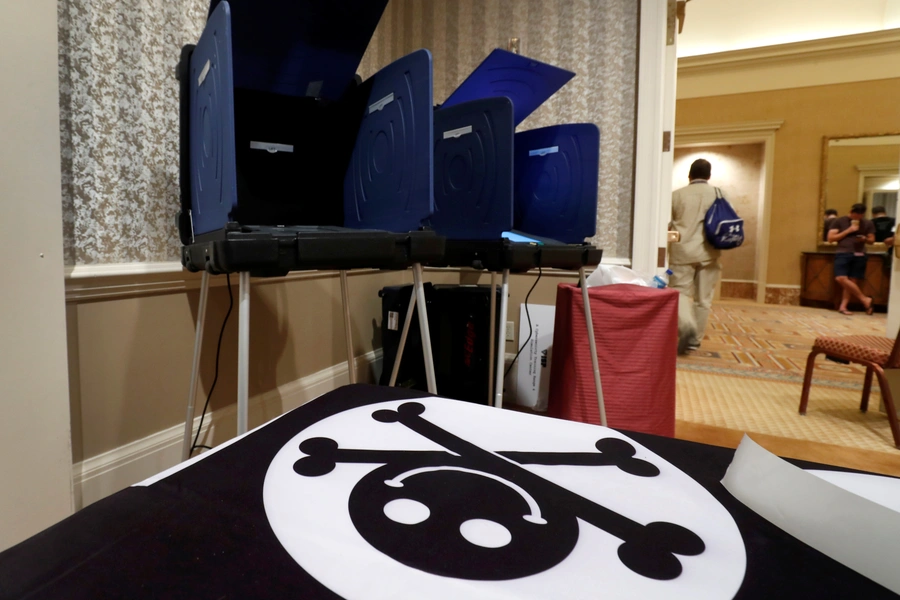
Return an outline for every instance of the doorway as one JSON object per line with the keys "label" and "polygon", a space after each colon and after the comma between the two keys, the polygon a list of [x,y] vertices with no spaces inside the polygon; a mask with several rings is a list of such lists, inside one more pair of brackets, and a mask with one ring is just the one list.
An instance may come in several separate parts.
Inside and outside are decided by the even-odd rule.
{"label": "doorway", "polygon": [[[712,184],[720,186],[745,223],[745,243],[747,249],[740,248],[723,253],[723,267],[728,263],[739,263],[741,256],[733,260],[726,255],[744,251],[743,258],[752,257],[750,272],[736,264],[729,272],[723,269],[723,279],[731,279],[724,288],[726,292],[761,303],[766,303],[767,289],[769,232],[776,134],[784,121],[776,120],[676,128],[674,145],[676,159],[681,156],[687,165],[678,164],[672,178],[678,188],[685,185],[691,156],[699,157],[701,153],[713,162]],[[742,165],[743,157],[752,156],[751,165]],[[738,201],[740,196],[746,197],[749,206],[744,206]],[[728,197],[729,185],[734,185],[732,196]],[[716,297],[721,297],[721,283]],[[716,160],[720,163],[717,171]]]}
{"label": "doorway", "polygon": [[722,271],[717,298],[757,300],[759,286],[757,258],[757,249],[761,233],[759,229],[762,198],[764,191],[764,145],[760,143],[676,148],[674,155],[673,190],[688,184],[687,176],[692,162],[703,157],[712,164],[712,177],[709,183],[720,189],[723,195],[744,220],[746,235],[744,243],[739,247],[723,253],[721,259]]}

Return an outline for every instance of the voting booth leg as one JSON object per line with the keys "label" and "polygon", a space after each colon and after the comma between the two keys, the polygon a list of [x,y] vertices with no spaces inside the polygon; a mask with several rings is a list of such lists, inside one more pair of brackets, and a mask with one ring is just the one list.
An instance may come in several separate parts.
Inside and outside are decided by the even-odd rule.
{"label": "voting booth leg", "polygon": [[584,267],[581,267],[579,272],[580,280],[580,286],[582,291],[584,310],[592,363],[594,381],[597,397],[600,420],[602,426],[607,426],[607,421],[599,368],[594,329]]}
{"label": "voting booth leg", "polygon": [[420,263],[413,264],[414,286],[414,291],[417,298],[418,312],[426,374],[426,379],[428,392],[432,394],[437,394],[436,379],[427,313],[423,277],[423,269]]}
{"label": "voting booth leg", "polygon": [[347,271],[341,270],[340,275],[345,335],[345,340],[347,355],[347,361],[350,384],[355,384],[357,381],[353,343],[352,343],[351,320]]}
{"label": "voting booth leg", "polygon": [[403,353],[411,325],[413,314],[417,303],[415,290],[410,295],[410,300],[406,314],[404,323],[394,361],[391,375],[389,383],[389,387],[395,387],[398,376]]}
{"label": "voting booth leg", "polygon": [[248,392],[249,380],[249,337],[250,329],[249,325],[250,313],[250,273],[245,271],[239,273],[239,310],[237,396],[237,434],[242,435],[248,431],[248,420],[249,396]]}
{"label": "voting booth leg", "polygon": [[199,376],[200,362],[208,296],[209,282],[209,274],[206,270],[202,275],[196,327],[189,394],[188,399],[182,453],[182,461],[189,459],[192,444],[193,424],[197,387],[199,383]]}
{"label": "voting booth leg", "polygon": [[[505,342],[499,342],[497,350],[495,380],[495,387],[494,406],[498,408],[502,408],[503,402],[504,371],[505,355]],[[502,274],[501,295],[499,322],[505,328],[508,312],[509,269],[505,269]]]}
{"label": "voting booth leg", "polygon": [[[496,314],[496,273],[491,272],[490,297],[490,316],[489,321],[492,332],[489,339],[489,351],[488,356],[492,358],[495,357],[496,348],[498,343],[502,346],[503,342],[495,339],[494,332],[500,331],[505,332],[505,323],[499,328],[497,327]],[[495,375],[494,370],[489,368],[488,394],[487,405],[492,405],[494,390],[494,381]],[[501,332],[501,340],[505,340],[505,334]]]}

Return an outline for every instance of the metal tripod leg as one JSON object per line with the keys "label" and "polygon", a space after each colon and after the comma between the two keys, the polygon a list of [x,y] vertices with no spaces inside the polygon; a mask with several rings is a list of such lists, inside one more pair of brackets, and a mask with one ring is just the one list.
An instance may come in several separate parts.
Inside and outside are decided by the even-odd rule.
{"label": "metal tripod leg", "polygon": [[209,284],[209,273],[205,270],[202,275],[193,356],[190,386],[187,407],[182,453],[182,461],[187,460],[190,456],[193,432],[193,425],[196,395],[199,379],[200,362],[208,296]]}
{"label": "metal tripod leg", "polygon": [[[490,317],[489,321],[491,329],[491,334],[489,338],[489,351],[488,356],[492,359],[496,356],[497,346],[503,347],[505,336],[505,323],[498,328],[496,318],[496,273],[491,271],[490,298]],[[488,396],[487,403],[488,407],[493,404],[494,386],[495,376],[494,369],[489,368]],[[496,339],[494,333],[500,331],[499,340]]]}
{"label": "metal tripod leg", "polygon": [[250,272],[240,272],[239,277],[238,367],[237,378],[237,434],[242,435],[248,431],[249,387],[249,343],[250,293]]}
{"label": "metal tripod leg", "polygon": [[417,296],[414,288],[411,292],[410,302],[408,306],[400,339],[393,365],[389,385],[391,387],[395,386],[406,342],[411,325],[412,319],[417,303]]}
{"label": "metal tripod leg", "polygon": [[[498,345],[496,360],[495,385],[494,406],[502,409],[503,403],[504,370],[505,358],[505,343],[501,341]],[[499,320],[502,327],[505,328],[508,312],[509,273],[509,269],[505,269],[502,274],[501,297]],[[501,339],[505,339],[504,335]]]}
{"label": "metal tripod leg", "polygon": [[437,393],[436,379],[427,313],[425,297],[422,266],[419,262],[413,265],[414,285],[414,290],[417,300],[420,329],[425,364],[427,388],[429,393],[433,394]]}
{"label": "metal tripod leg", "polygon": [[594,381],[597,397],[601,426],[607,426],[607,420],[599,367],[593,324],[584,267],[579,271],[581,289],[583,298],[584,310],[592,363]]}
{"label": "metal tripod leg", "polygon": [[352,339],[350,305],[349,296],[347,271],[341,270],[340,276],[345,334],[345,340],[347,355],[347,361],[349,377],[349,383],[354,385],[357,381],[354,351]]}

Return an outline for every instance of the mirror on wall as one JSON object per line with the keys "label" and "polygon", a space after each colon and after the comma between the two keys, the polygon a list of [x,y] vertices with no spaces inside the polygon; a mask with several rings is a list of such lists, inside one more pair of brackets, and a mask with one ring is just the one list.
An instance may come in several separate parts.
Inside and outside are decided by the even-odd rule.
{"label": "mirror on wall", "polygon": [[897,218],[897,204],[900,187],[900,133],[889,134],[824,137],[823,142],[819,220],[817,231],[819,244],[826,247],[832,246],[825,242],[824,222],[826,209],[835,209],[839,216],[846,215],[853,204],[864,203],[868,207],[867,218],[871,218],[872,207],[884,207],[888,217]]}

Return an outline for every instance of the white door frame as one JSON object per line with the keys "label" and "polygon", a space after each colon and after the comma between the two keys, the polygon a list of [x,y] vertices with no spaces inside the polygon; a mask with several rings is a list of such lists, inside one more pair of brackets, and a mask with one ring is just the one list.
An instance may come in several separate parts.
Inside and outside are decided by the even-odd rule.
{"label": "white door frame", "polygon": [[771,212],[771,203],[774,174],[775,145],[776,133],[784,122],[779,120],[774,120],[691,127],[676,128],[674,148],[678,148],[762,143],[764,148],[764,158],[757,231],[756,272],[757,286],[757,302],[765,303],[766,296]]}
{"label": "white door frame", "polygon": [[0,294],[0,376],[0,488],[0,552],[69,515],[73,508],[71,443],[63,259],[60,143],[59,126],[58,21],[56,3],[0,1],[0,72],[7,83],[0,87],[0,127],[4,142],[0,149],[0,220],[7,224],[0,240],[0,250],[7,258],[3,273],[3,290]]}
{"label": "white door frame", "polygon": [[666,236],[671,210],[671,186],[672,152],[663,152],[664,132],[674,130],[676,62],[676,43],[667,46],[667,30],[669,13],[667,0],[640,0],[638,100],[637,105],[632,254],[632,269],[652,275],[658,271],[659,249],[666,249]]}

